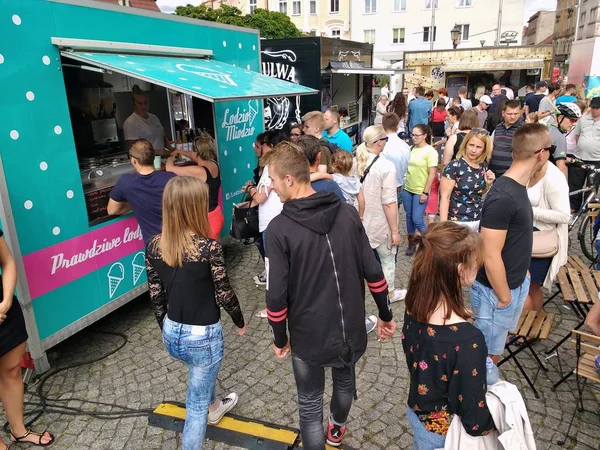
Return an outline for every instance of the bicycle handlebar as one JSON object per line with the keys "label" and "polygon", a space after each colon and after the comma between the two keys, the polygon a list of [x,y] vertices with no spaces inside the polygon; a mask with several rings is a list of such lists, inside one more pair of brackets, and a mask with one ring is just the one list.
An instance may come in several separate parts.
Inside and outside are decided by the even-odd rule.
{"label": "bicycle handlebar", "polygon": [[600,168],[593,164],[586,163],[582,160],[578,158],[574,157],[571,157],[569,164],[571,164],[575,166],[575,167],[579,167],[583,169],[590,170],[596,173],[600,173]]}

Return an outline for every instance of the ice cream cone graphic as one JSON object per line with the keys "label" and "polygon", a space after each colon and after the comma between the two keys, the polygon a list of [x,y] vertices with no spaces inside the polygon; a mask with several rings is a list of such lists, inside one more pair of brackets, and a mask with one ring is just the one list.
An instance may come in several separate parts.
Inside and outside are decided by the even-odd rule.
{"label": "ice cream cone graphic", "polygon": [[107,275],[109,283],[109,296],[111,299],[114,295],[119,285],[124,278],[124,274],[125,272],[123,264],[119,262],[115,262],[110,268]]}
{"label": "ice cream cone graphic", "polygon": [[145,256],[144,252],[138,252],[134,257],[132,261],[133,275],[133,285],[137,284],[141,275],[146,268],[145,263]]}

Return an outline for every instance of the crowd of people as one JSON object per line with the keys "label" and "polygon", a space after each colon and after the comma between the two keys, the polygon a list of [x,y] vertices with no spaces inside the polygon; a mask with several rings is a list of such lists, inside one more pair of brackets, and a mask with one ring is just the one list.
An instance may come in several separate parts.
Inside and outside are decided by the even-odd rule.
{"label": "crowd of people", "polygon": [[[379,340],[392,339],[397,328],[391,305],[404,300],[401,339],[410,376],[407,414],[416,449],[436,449],[463,432],[480,439],[498,439],[496,417],[489,406],[486,372],[499,360],[523,310],[542,310],[544,289],[549,291],[568,253],[568,224],[573,203],[568,191],[581,182],[581,174],[566,163],[574,156],[590,164],[600,164],[600,145],[596,123],[600,117],[600,98],[593,98],[588,106],[577,99],[571,85],[564,90],[540,81],[522,103],[498,84],[480,95],[475,106],[463,87],[452,101],[441,88],[437,97],[417,86],[414,100],[399,92],[389,104],[383,94],[376,108],[375,124],[365,129],[355,150],[351,139],[340,127],[340,116],[336,108],[309,112],[288,131],[270,130],[256,136],[254,148],[258,160],[253,179],[242,186],[252,206],[258,205],[258,247],[265,269],[254,276],[255,283],[266,286],[266,307],[255,314],[267,320],[273,332],[273,351],[278,359],[290,355],[298,393],[300,429],[304,448],[318,450],[342,444],[353,399],[357,399],[356,365],[366,350],[368,333],[376,329]],[[208,424],[215,424],[239,402],[236,393],[218,399],[215,385],[224,354],[220,309],[227,311],[241,336],[246,333],[246,319],[228,279],[220,236],[225,221],[219,204],[220,172],[213,138],[203,134],[193,141],[193,152],[171,151],[164,171],[154,169],[154,147],[146,138],[130,141],[129,156],[136,173],[121,177],[110,194],[109,214],[120,215],[132,210],[140,225],[145,244],[150,296],[166,350],[189,367],[183,449],[201,449]],[[0,236],[3,300],[0,304],[0,397],[8,416],[12,440],[48,445],[55,439],[49,432],[35,433],[24,427],[22,406],[23,388],[18,369],[27,337],[20,308],[13,295],[16,279],[15,262]],[[413,263],[407,290],[395,287],[397,250],[404,245]],[[326,430],[322,426],[326,367],[332,370],[333,390]],[[600,301],[591,310],[585,323],[592,332],[600,335]],[[526,411],[522,413],[521,439],[526,449],[531,435]],[[373,298],[378,315],[366,315],[365,283]],[[176,156],[187,156],[192,164],[182,167],[173,163]],[[406,236],[401,234],[399,210],[404,208]],[[462,289],[469,287],[471,308],[466,305]],[[494,385],[494,394],[501,396],[503,387]]]}

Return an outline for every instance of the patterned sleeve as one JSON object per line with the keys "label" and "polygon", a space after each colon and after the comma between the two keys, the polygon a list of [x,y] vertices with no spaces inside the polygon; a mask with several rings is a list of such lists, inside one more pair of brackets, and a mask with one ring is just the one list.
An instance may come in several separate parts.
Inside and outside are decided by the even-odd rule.
{"label": "patterned sleeve", "polygon": [[212,277],[215,289],[215,297],[218,305],[222,306],[231,317],[233,321],[238,328],[243,328],[245,324],[238,299],[231,286],[226,272],[224,256],[221,244],[217,241],[211,241],[209,247],[209,255]]}
{"label": "patterned sleeve", "polygon": [[443,171],[443,172],[442,176],[446,178],[451,180],[456,181],[456,169],[457,161],[455,160],[451,160],[446,166]]}
{"label": "patterned sleeve", "polygon": [[150,241],[147,248],[145,257],[147,273],[149,292],[150,298],[153,305],[153,310],[159,326],[162,330],[163,323],[167,313],[167,303],[165,291],[163,284],[154,267],[151,262],[152,250],[152,241]]}
{"label": "patterned sleeve", "polygon": [[448,399],[451,411],[456,413],[461,419],[465,431],[472,436],[480,436],[488,434],[495,428],[494,423],[486,402],[487,383],[486,378],[486,367],[487,347],[482,335],[473,339],[466,341],[455,347],[455,354],[456,360],[453,372],[450,376],[448,388]]}

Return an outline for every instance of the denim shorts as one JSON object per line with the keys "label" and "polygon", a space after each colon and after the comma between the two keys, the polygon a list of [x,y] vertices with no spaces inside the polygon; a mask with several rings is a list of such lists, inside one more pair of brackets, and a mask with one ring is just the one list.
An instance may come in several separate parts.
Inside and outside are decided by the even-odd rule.
{"label": "denim shorts", "polygon": [[409,424],[413,431],[413,450],[435,450],[444,448],[446,438],[445,436],[428,431],[412,409],[413,408],[407,407],[407,416]]}
{"label": "denim shorts", "polygon": [[525,300],[528,294],[530,283],[530,277],[526,276],[521,286],[511,290],[511,301],[507,306],[499,307],[497,305],[499,300],[492,288],[486,286],[476,281],[470,289],[472,309],[475,315],[475,325],[483,334],[490,355],[503,355],[506,340],[508,333],[516,328],[522,311]]}

